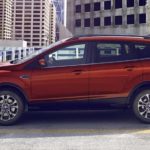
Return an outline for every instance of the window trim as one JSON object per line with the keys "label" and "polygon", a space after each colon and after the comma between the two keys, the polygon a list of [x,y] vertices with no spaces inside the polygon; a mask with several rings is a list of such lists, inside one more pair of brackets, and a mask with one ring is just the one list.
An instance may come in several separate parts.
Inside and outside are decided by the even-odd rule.
{"label": "window trim", "polygon": [[54,66],[48,66],[42,67],[42,69],[46,68],[44,69],[50,68],[48,69],[55,68],[60,68],[64,67],[62,68],[74,66],[75,67],[76,66],[80,66],[89,64],[91,59],[90,56],[91,58],[90,51],[91,50],[89,50],[91,46],[91,42],[83,41],[84,42],[79,42],[68,44],[64,46],[54,49],[51,53],[47,53],[42,57],[46,57],[45,56],[55,52],[62,49],[66,47],[70,47],[76,45],[85,44],[85,51],[84,56],[83,60],[84,58],[84,63],[80,64],[70,65]]}

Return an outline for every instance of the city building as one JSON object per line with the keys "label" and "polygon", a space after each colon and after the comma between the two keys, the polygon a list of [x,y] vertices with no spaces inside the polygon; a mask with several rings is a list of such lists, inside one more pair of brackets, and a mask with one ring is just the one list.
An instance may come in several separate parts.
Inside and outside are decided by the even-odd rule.
{"label": "city building", "polygon": [[13,47],[19,47],[26,48],[27,46],[27,42],[26,41],[18,40],[0,40],[0,50],[3,50],[8,47],[10,48]]}
{"label": "city building", "polygon": [[28,47],[32,47],[39,48],[49,45],[50,39],[50,0],[14,0],[13,9],[13,20],[12,35],[12,39],[17,40],[24,40],[28,42]]}
{"label": "city building", "polygon": [[49,38],[50,42],[48,43],[54,43],[56,39],[56,9],[53,3],[50,3],[50,31],[49,36],[50,34],[50,40]]}
{"label": "city building", "polygon": [[52,0],[53,4],[55,5],[57,17],[56,18],[56,41],[60,40],[66,37],[70,37],[72,35],[66,27],[67,19],[67,0]]}
{"label": "city building", "polygon": [[146,3],[146,0],[85,0],[68,0],[67,3],[67,26],[70,31],[75,35],[84,34],[131,34],[144,35],[149,33],[150,34],[150,2]]}
{"label": "city building", "polygon": [[22,40],[0,40],[0,63],[3,62],[14,60],[19,59],[21,59],[29,55],[34,52],[34,48],[32,47],[27,47],[27,42]]}
{"label": "city building", "polygon": [[12,0],[0,0],[0,39],[11,39],[11,34],[12,18]]}
{"label": "city building", "polygon": [[57,20],[57,22],[62,23],[65,27],[66,25],[66,18],[67,4],[67,0],[52,0],[52,1],[56,8]]}

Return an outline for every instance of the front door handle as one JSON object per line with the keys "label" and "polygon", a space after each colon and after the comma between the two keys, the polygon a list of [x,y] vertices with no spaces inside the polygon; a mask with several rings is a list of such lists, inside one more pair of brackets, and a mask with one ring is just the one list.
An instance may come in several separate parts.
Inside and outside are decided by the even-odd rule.
{"label": "front door handle", "polygon": [[72,72],[77,75],[80,75],[82,72],[82,70],[73,70]]}
{"label": "front door handle", "polygon": [[23,79],[29,79],[31,77],[29,75],[23,74],[25,75],[21,75],[20,78]]}

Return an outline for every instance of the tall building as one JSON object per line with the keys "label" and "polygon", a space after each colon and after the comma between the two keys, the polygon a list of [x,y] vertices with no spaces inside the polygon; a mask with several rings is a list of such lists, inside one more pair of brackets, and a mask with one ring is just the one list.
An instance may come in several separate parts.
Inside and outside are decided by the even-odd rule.
{"label": "tall building", "polygon": [[66,26],[66,13],[67,9],[66,4],[67,6],[67,0],[52,0],[52,1],[56,8],[57,20],[58,22],[64,24],[62,25]]}
{"label": "tall building", "polygon": [[12,0],[0,0],[0,39],[11,39],[11,33],[12,17]]}
{"label": "tall building", "polygon": [[50,33],[50,0],[14,0],[13,9],[13,27],[12,32],[13,30],[12,38],[16,40],[24,40],[28,42],[28,46],[31,47],[44,47],[48,45],[49,45]]}
{"label": "tall building", "polygon": [[[66,27],[67,17],[67,0],[52,0],[53,4],[55,5],[57,17],[55,18],[57,19],[56,22],[56,39],[57,41],[62,39],[63,38],[69,37],[71,34]],[[60,32],[63,31],[63,34]]]}
{"label": "tall building", "polygon": [[50,37],[50,43],[54,43],[56,39],[56,9],[53,3],[50,3],[50,35],[49,33]]}
{"label": "tall building", "polygon": [[85,0],[68,0],[67,3],[68,8],[67,11],[67,26],[70,31],[75,35],[84,34],[134,34],[141,35],[150,33],[150,26],[149,28],[150,23],[148,23],[150,14],[150,10],[148,6],[146,4],[146,0]]}

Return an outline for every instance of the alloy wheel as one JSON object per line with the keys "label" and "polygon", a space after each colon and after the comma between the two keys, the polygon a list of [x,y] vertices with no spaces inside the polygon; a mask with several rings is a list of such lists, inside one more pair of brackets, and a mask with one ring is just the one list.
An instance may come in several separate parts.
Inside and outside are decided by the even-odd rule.
{"label": "alloy wheel", "polygon": [[138,101],[138,110],[140,115],[146,119],[150,119],[150,94],[144,94]]}
{"label": "alloy wheel", "polygon": [[15,118],[18,112],[19,106],[17,101],[13,96],[6,94],[8,95],[1,95],[0,98],[0,120],[3,121],[9,121]]}

